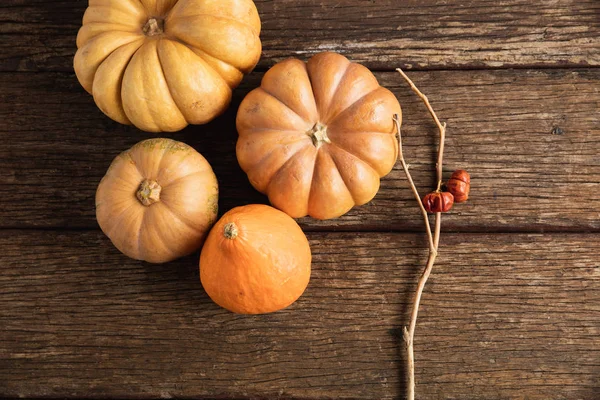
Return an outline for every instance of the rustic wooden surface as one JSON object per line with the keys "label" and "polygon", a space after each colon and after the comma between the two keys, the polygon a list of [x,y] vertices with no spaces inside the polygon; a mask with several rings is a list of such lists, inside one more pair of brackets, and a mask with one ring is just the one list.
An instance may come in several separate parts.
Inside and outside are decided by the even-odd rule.
{"label": "rustic wooden surface", "polygon": [[[339,51],[372,68],[387,70],[390,65],[421,69],[446,69],[516,67],[583,67],[600,65],[600,6],[597,0],[469,0],[463,1],[425,0],[256,0],[263,24],[262,39],[264,56],[260,62],[259,70],[291,56],[305,57],[325,50]],[[3,15],[0,31],[11,39],[0,42],[0,71],[72,71],[73,45],[88,0],[3,0],[0,9]]]}
{"label": "rustic wooden surface", "polygon": [[[426,259],[426,244],[413,233],[309,233],[314,259],[312,281],[305,295],[288,310],[265,316],[235,316],[213,304],[199,287],[196,255],[165,266],[142,264],[120,255],[100,232],[40,232],[2,231],[0,245],[6,250],[0,257],[4,272],[0,275],[2,336],[0,380],[6,396],[81,397],[99,396],[131,397],[252,396],[312,398],[386,398],[403,390],[401,328],[408,317],[407,308],[417,277],[416,267]],[[507,235],[481,234],[447,234],[443,240],[444,251],[425,293],[416,341],[416,357],[420,399],[599,398],[598,377],[600,373],[600,268],[594,236],[577,234],[533,234]]]}
{"label": "rustic wooden surface", "polygon": [[[472,199],[445,217],[440,260],[425,291],[415,343],[419,400],[460,399],[597,400],[600,396],[600,67],[600,3],[596,0],[532,1],[256,0],[263,22],[263,56],[257,69],[236,92],[232,108],[215,122],[166,136],[186,141],[207,156],[221,181],[221,210],[267,199],[252,190],[235,159],[235,111],[243,96],[258,84],[266,68],[292,55],[305,59],[318,51],[335,50],[376,70],[377,79],[397,95],[403,107],[406,156],[422,191],[432,185],[435,129],[424,108],[392,69],[405,67],[449,126],[445,169],[466,168],[473,174]],[[161,267],[140,263],[120,255],[98,229],[94,216],[94,189],[113,158],[124,149],[152,135],[109,121],[77,82],[72,70],[74,40],[87,0],[4,0],[0,6],[0,397],[5,398],[322,398],[401,399],[404,395],[404,361],[400,333],[407,321],[409,302],[426,255],[423,228],[403,174],[398,168],[382,181],[381,193],[370,203],[335,221],[301,220],[314,252],[314,275],[306,294],[288,310],[268,316],[240,317],[221,310],[209,300],[198,281],[197,254]]]}
{"label": "rustic wooden surface", "polygon": [[[440,115],[449,124],[445,165],[448,171],[464,167],[473,173],[472,199],[445,219],[444,228],[455,231],[566,231],[581,230],[600,231],[600,180],[600,69],[551,70],[438,71],[413,73],[414,80],[431,99]],[[0,149],[0,196],[7,203],[0,211],[0,228],[40,227],[45,228],[77,227],[92,228],[97,226],[93,204],[96,187],[114,157],[125,149],[150,136],[166,136],[187,142],[207,157],[214,167],[221,184],[221,209],[226,210],[241,203],[265,202],[266,198],[253,191],[235,156],[235,111],[244,94],[259,84],[262,73],[254,73],[236,93],[236,100],[228,113],[207,126],[192,126],[180,133],[152,135],[111,121],[100,112],[72,74],[50,73],[10,73],[0,98],[4,107],[6,127],[0,133],[12,137]],[[300,221],[305,229],[384,230],[423,230],[422,221],[399,165],[382,183],[382,188],[374,201],[338,219],[324,222],[308,219]],[[382,72],[376,74],[382,84],[395,92],[403,105],[406,156],[423,191],[434,184],[433,168],[435,127],[422,103],[410,91],[396,72]],[[27,106],[33,96],[38,100],[38,107]],[[77,177],[77,186],[64,177]],[[51,112],[38,112],[42,107]],[[559,127],[564,134],[555,134]]]}

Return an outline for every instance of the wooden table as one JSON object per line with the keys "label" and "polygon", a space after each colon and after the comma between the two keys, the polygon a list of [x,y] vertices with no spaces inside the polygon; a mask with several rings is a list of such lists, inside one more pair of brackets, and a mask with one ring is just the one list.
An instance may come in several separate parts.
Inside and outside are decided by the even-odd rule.
{"label": "wooden table", "polygon": [[[235,159],[235,114],[242,97],[258,84],[265,70],[291,55],[304,59],[319,51],[334,50],[373,69],[381,83],[396,93],[404,109],[405,152],[421,191],[432,188],[436,130],[424,107],[393,69],[404,67],[448,124],[446,169],[467,168],[473,175],[472,199],[444,218],[441,255],[424,295],[415,344],[418,399],[600,399],[600,13],[598,0],[456,0],[257,0],[263,23],[264,53],[257,70],[244,80],[229,111],[212,123],[165,135],[191,144],[209,159],[221,183],[221,212],[238,205],[267,201],[252,189]],[[325,222],[301,219],[314,253],[313,278],[305,295],[289,309],[268,316],[237,316],[216,307],[202,290],[198,277],[198,254],[166,265],[151,265],[131,260],[120,254],[96,226],[94,204],[95,188],[114,156],[142,139],[158,136],[117,124],[103,115],[72,73],[75,38],[87,2],[83,0],[3,0],[0,6],[0,112],[0,397],[17,398],[358,398],[403,398],[405,358],[400,333],[408,318],[410,300],[428,251],[422,222],[400,166],[384,179],[376,199],[339,219]]]}

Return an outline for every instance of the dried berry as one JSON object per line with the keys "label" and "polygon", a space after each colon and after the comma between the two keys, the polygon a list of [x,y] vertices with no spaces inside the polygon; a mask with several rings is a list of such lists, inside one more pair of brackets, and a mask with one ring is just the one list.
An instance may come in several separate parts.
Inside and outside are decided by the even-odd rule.
{"label": "dried berry", "polygon": [[470,188],[470,176],[467,171],[462,170],[458,170],[454,172],[446,185],[448,191],[453,194],[455,203],[461,203],[467,201],[469,196]]}
{"label": "dried berry", "polygon": [[449,192],[436,192],[438,191],[427,194],[422,200],[425,210],[430,213],[445,212],[449,211],[452,207],[454,202],[454,196]]}

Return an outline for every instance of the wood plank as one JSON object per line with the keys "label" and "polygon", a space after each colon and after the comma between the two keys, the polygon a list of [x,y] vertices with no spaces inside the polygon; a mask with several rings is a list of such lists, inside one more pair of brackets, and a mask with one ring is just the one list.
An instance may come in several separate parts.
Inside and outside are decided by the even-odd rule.
{"label": "wood plank", "polygon": [[[407,307],[426,253],[424,237],[414,234],[367,233],[309,233],[314,259],[312,280],[304,296],[288,310],[266,316],[237,316],[216,307],[204,293],[198,280],[197,255],[166,265],[155,266],[130,260],[118,253],[100,231],[74,232],[42,232],[0,231],[0,397],[101,398],[246,397],[255,398],[402,398],[404,360],[399,333],[409,317]],[[415,343],[419,399],[591,399],[599,397],[600,347],[600,261],[597,235],[565,234],[524,235],[450,234],[443,236],[441,256],[424,296]]]}
{"label": "wood plank", "polygon": [[[262,36],[264,55],[259,65],[262,69],[290,56],[304,56],[328,50],[341,52],[376,69],[389,69],[397,67],[420,69],[476,68],[596,66],[600,65],[600,6],[596,0],[567,0],[550,2],[542,0],[471,0],[458,2],[437,0],[383,0],[373,1],[349,0],[342,2],[335,0],[256,0],[263,24]],[[0,28],[3,38],[0,42],[0,71],[72,71],[72,59],[75,52],[75,39],[87,2],[83,0],[4,0],[0,6],[0,15],[3,22]]]}
{"label": "wood plank", "polygon": [[[445,229],[456,231],[600,231],[600,156],[600,85],[600,69],[575,70],[438,71],[411,73],[414,80],[429,97],[442,118],[449,124],[445,165],[448,172],[460,168],[467,168],[473,175],[472,199],[445,218]],[[152,135],[112,122],[97,109],[91,97],[81,89],[73,75],[57,73],[35,74],[5,74],[0,95],[0,141],[0,228],[87,228],[96,227],[94,205],[96,186],[114,157],[135,143]],[[267,200],[253,190],[235,159],[235,111],[244,95],[259,84],[261,73],[254,73],[236,93],[233,106],[224,116],[206,126],[192,126],[180,133],[163,135],[187,142],[204,154],[214,167],[221,185],[221,211],[239,205]],[[300,222],[309,230],[422,230],[422,223],[403,173],[397,167],[382,183],[381,190],[373,201],[336,220],[322,222],[306,218]],[[403,106],[406,156],[422,192],[433,186],[434,145],[436,130],[425,109],[396,73],[376,73],[381,83],[395,92]]]}

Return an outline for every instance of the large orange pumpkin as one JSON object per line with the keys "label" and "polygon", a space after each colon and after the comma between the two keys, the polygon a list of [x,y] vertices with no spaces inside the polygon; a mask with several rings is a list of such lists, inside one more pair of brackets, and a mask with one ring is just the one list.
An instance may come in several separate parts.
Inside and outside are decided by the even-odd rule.
{"label": "large orange pumpkin", "polygon": [[241,167],[248,175],[250,181],[257,190],[268,195],[270,203],[296,218],[308,215],[320,219],[339,217],[356,205],[365,204],[373,198],[379,189],[380,179],[391,171],[396,161],[398,148],[393,120],[393,114],[401,115],[400,105],[392,93],[379,85],[373,74],[365,67],[351,62],[343,56],[333,53],[320,53],[305,63],[294,58],[278,63],[265,74],[261,86],[250,93],[243,101],[237,114],[237,127],[239,135],[237,146],[237,157]]}
{"label": "large orange pumpkin", "polygon": [[168,139],[151,139],[139,143],[118,156],[113,162],[99,185],[96,195],[96,216],[100,227],[118,249],[129,257],[154,263],[167,262],[191,253],[200,247],[217,216],[218,208],[218,187],[215,175],[205,158],[188,145]]}
{"label": "large orange pumpkin", "polygon": [[266,205],[249,205],[229,210],[215,225],[211,231],[201,252],[200,265],[200,274],[202,285],[210,297],[219,305],[233,312],[244,314],[254,314],[274,312],[290,305],[302,295],[310,280],[311,266],[311,254],[309,244],[301,229],[293,219],[284,213]]}
{"label": "large orange pumpkin", "polygon": [[244,74],[250,72],[258,62],[261,52],[259,15],[252,0],[89,0],[89,6],[83,18],[83,24],[77,37],[77,51],[74,61],[75,72],[82,86],[92,95],[99,108],[112,119],[124,124],[133,124],[145,131],[178,131],[189,124],[204,124],[222,113],[229,105],[233,89],[240,83]]}

